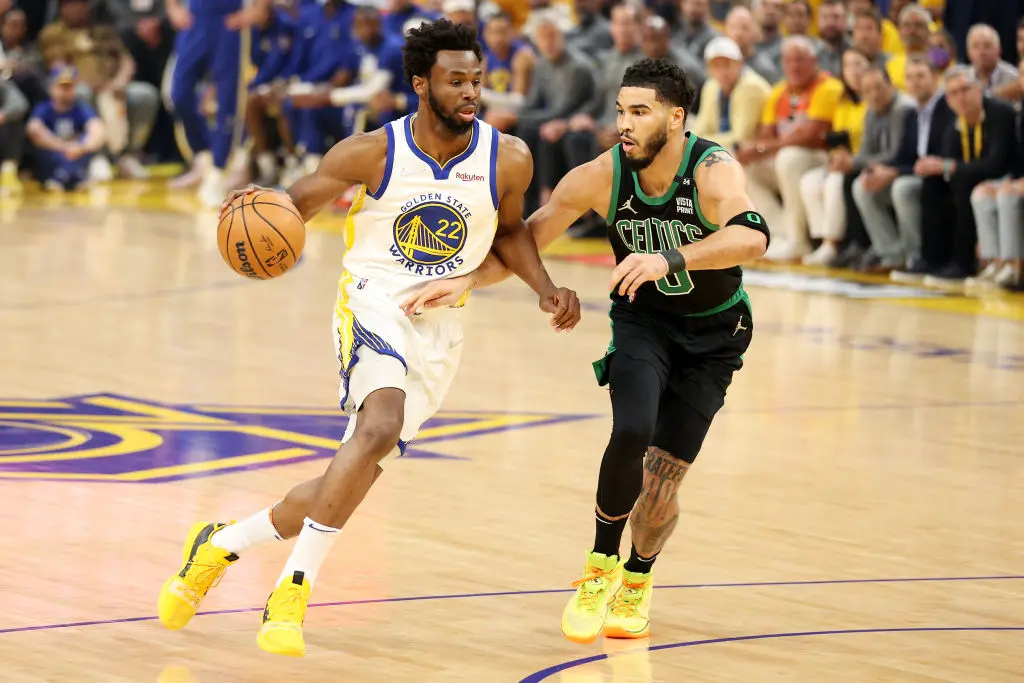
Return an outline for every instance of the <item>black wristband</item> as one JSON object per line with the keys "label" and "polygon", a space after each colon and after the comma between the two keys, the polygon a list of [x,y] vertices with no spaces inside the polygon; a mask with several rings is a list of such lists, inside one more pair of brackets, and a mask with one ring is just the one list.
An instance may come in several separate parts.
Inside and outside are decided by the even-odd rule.
{"label": "black wristband", "polygon": [[667,261],[669,274],[674,274],[686,270],[686,260],[682,253],[677,249],[667,249],[658,253]]}

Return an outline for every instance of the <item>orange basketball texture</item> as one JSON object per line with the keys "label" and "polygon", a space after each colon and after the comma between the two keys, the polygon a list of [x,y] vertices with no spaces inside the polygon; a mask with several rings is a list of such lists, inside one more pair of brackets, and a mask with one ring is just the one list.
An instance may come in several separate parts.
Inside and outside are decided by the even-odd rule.
{"label": "orange basketball texture", "polygon": [[306,233],[305,226],[297,210],[286,195],[271,191],[262,191],[237,197],[219,223],[217,232],[218,244],[222,258],[237,274],[254,279],[269,279],[282,275],[295,265],[304,248]]}

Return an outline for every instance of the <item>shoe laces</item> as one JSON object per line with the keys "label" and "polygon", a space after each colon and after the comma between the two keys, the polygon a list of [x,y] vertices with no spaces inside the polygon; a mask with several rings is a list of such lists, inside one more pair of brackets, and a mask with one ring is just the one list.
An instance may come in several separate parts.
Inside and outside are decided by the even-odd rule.
{"label": "shoe laces", "polygon": [[275,595],[270,608],[272,621],[302,622],[306,607],[306,602],[303,596],[302,587],[295,584],[289,584],[284,590],[282,594]]}
{"label": "shoe laces", "polygon": [[586,575],[572,583],[572,587],[578,589],[582,587],[582,591],[579,592],[578,601],[579,606],[584,609],[593,609],[599,596],[607,588],[608,578],[612,573],[612,571],[608,571],[592,566],[588,566]]}
{"label": "shoe laces", "polygon": [[210,589],[217,586],[224,576],[226,567],[220,564],[197,562],[193,561],[182,580],[184,593],[196,605]]}
{"label": "shoe laces", "polygon": [[611,608],[611,612],[617,616],[622,617],[630,617],[636,615],[644,594],[646,584],[642,583],[632,583],[624,582],[620,592]]}

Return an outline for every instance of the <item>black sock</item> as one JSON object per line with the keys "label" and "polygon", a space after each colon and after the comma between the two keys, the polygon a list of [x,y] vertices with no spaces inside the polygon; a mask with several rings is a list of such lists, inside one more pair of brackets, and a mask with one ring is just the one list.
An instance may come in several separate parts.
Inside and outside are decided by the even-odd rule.
{"label": "black sock", "polygon": [[595,521],[596,527],[595,540],[593,552],[600,553],[609,556],[618,556],[620,542],[628,517],[624,517],[615,521],[610,521],[604,518],[595,509]]}
{"label": "black sock", "polygon": [[644,574],[650,573],[657,558],[657,554],[649,558],[640,557],[634,545],[631,549],[630,556],[624,566],[625,571]]}

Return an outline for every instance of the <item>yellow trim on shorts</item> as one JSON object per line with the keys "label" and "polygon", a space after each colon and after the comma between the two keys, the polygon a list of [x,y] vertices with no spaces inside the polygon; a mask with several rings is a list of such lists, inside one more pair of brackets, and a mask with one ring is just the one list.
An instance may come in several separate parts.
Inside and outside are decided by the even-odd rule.
{"label": "yellow trim on shorts", "polygon": [[356,196],[348,212],[345,223],[345,229],[344,236],[347,249],[351,249],[354,243],[356,226],[355,225],[354,217],[363,207],[367,190],[365,184],[360,186]]}
{"label": "yellow trim on shorts", "polygon": [[345,272],[338,281],[338,294],[335,311],[340,321],[337,331],[340,342],[339,360],[341,364],[341,371],[346,373],[351,363],[354,346],[354,328],[355,318],[349,306],[349,296],[347,288],[354,278],[351,273]]}

